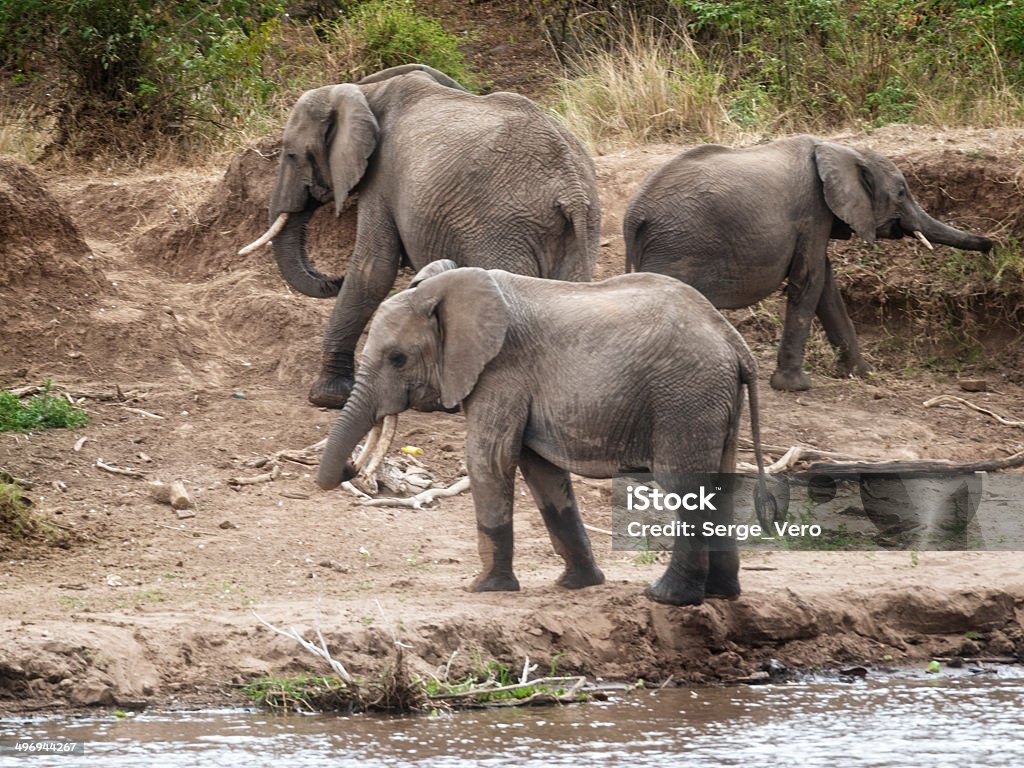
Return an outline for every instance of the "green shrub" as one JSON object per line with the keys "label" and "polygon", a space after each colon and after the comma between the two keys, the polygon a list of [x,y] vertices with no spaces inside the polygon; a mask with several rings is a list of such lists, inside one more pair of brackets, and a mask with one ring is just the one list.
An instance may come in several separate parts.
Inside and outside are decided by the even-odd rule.
{"label": "green shrub", "polygon": [[468,87],[477,85],[477,79],[470,71],[458,46],[458,39],[444,30],[437,20],[419,13],[411,0],[369,0],[349,4],[336,19],[322,22],[318,29],[327,40],[347,47],[353,80],[383,69],[410,63],[425,64],[441,71]]}
{"label": "green shrub", "polygon": [[254,104],[263,104],[275,86],[263,78],[262,61],[278,24],[279,5],[261,0],[175,0],[0,0],[0,75],[9,87],[26,91],[26,100],[48,101],[48,112],[59,116],[51,150],[85,157],[105,151],[146,154],[146,143],[160,136],[215,133]]}
{"label": "green shrub", "polygon": [[52,383],[48,381],[45,385],[42,393],[25,398],[19,398],[6,391],[0,391],[0,432],[12,431],[25,433],[52,428],[76,428],[89,423],[88,415],[80,406],[73,405],[64,398],[51,392]]}

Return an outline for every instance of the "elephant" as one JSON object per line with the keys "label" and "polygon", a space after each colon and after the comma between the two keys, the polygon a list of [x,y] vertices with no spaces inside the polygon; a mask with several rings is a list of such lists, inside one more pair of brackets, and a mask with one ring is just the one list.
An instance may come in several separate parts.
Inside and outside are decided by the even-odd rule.
{"label": "elephant", "polygon": [[[621,275],[593,283],[572,283],[477,268],[459,268],[447,260],[421,283],[386,300],[372,319],[353,390],[331,429],[315,481],[327,491],[357,475],[349,457],[375,424],[405,410],[437,411],[461,406],[466,418],[466,461],[476,516],[478,549],[482,565],[470,591],[514,591],[520,588],[513,569],[513,511],[515,473],[518,466],[537,504],[554,548],[566,565],[556,584],[569,590],[602,584],[605,576],[596,564],[575,498],[570,473],[603,479],[624,472],[649,472],[666,488],[679,473],[715,474],[736,472],[737,438],[746,386],[762,496],[767,498],[759,434],[756,363],[740,334],[698,291],[671,278],[650,274]],[[698,605],[707,596],[735,597],[740,592],[736,543],[684,542],[677,537],[667,570],[645,590],[650,599],[677,605]]]}
{"label": "elephant", "polygon": [[[308,396],[313,405],[341,409],[350,392],[354,379],[354,350],[368,320],[391,289],[401,265],[419,269],[444,255],[461,265],[505,269],[516,273],[572,281],[590,281],[600,245],[600,207],[593,161],[580,142],[527,98],[507,92],[476,96],[445,75],[425,65],[402,65],[369,76],[354,84],[329,85],[308,91],[299,98],[284,129],[279,171],[269,202],[270,229],[243,253],[272,240],[274,257],[287,284],[310,297],[337,297],[324,337],[322,368]],[[356,240],[345,277],[326,277],[309,264],[304,234],[311,214],[332,199],[338,216],[352,196],[358,196]]]}
{"label": "elephant", "polygon": [[859,150],[805,134],[739,150],[710,144],[682,153],[649,174],[628,206],[623,227],[626,249],[626,271],[646,271],[669,275],[696,287],[720,310],[747,307],[773,293],[786,280],[787,305],[777,364],[769,383],[777,390],[796,391],[809,389],[812,381],[803,369],[804,348],[813,317],[816,313],[838,357],[838,374],[864,376],[870,372],[859,351],[855,331],[838,288],[827,253],[829,239],[849,239],[854,233],[869,243],[913,234],[931,249],[931,241],[967,250],[986,251],[993,247],[991,239],[963,232],[931,218],[913,198],[903,175],[889,159],[869,149]]}

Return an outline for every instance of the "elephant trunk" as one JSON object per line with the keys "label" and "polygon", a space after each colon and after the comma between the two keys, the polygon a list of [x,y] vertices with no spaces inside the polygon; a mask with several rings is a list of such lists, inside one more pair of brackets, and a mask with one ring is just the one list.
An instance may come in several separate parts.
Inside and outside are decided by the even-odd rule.
{"label": "elephant trunk", "polygon": [[372,399],[368,394],[368,389],[361,380],[356,385],[332,428],[320,462],[316,482],[323,490],[330,490],[351,479],[357,474],[357,469],[350,460],[359,441],[373,429],[376,419],[376,408]]}
{"label": "elephant trunk", "polygon": [[303,210],[289,214],[280,234],[273,239],[273,253],[279,269],[286,282],[295,290],[307,296],[318,298],[328,298],[338,295],[345,278],[328,278],[314,269],[308,259],[306,244],[306,236],[309,220],[318,205],[307,205]]}
{"label": "elephant trunk", "polygon": [[927,242],[943,244],[965,250],[980,251],[989,251],[993,245],[992,240],[986,237],[967,233],[945,224],[933,218],[919,208],[908,216],[901,218],[901,227],[908,233],[913,233],[918,236],[923,235]]}

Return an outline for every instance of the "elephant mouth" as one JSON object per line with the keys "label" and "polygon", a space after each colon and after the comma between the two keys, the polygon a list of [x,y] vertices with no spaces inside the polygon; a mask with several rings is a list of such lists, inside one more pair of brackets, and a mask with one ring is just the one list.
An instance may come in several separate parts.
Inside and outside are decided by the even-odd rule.
{"label": "elephant mouth", "polygon": [[318,183],[314,182],[309,185],[309,193],[311,200],[316,201],[314,208],[333,200],[333,193],[331,189]]}

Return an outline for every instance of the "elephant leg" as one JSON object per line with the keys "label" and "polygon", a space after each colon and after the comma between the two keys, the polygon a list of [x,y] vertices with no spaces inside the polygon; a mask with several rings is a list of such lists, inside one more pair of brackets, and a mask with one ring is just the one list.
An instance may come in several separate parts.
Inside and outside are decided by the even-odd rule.
{"label": "elephant leg", "polygon": [[[511,409],[490,403],[467,412],[466,463],[472,491],[477,524],[478,549],[481,562],[481,570],[468,589],[473,592],[500,591],[518,591],[520,586],[513,570],[513,516],[515,473],[521,447],[522,426],[510,426],[518,423]],[[504,416],[509,419],[499,426]]]}
{"label": "elephant leg", "polygon": [[817,313],[830,343],[838,354],[837,372],[839,376],[846,377],[851,375],[864,376],[869,373],[869,366],[861,359],[856,333],[835,280],[830,262],[826,259],[824,285],[817,309]]}
{"label": "elephant leg", "polygon": [[[794,267],[791,271],[787,288],[787,304],[776,369],[769,380],[772,388],[785,391],[798,391],[810,389],[811,385],[810,376],[802,369],[807,338],[821,296],[824,277],[824,269],[807,264],[806,254],[794,259]],[[798,262],[804,265],[797,269]]]}
{"label": "elephant leg", "polygon": [[565,562],[565,570],[556,583],[563,588],[576,589],[603,583],[606,578],[594,561],[590,542],[581,519],[568,472],[552,464],[525,446],[520,455],[519,466],[526,482],[540,510],[555,550]]}
{"label": "elephant leg", "polygon": [[323,353],[321,370],[309,393],[309,401],[316,406],[337,409],[342,408],[347,400],[354,384],[354,353],[361,334],[375,311],[393,286],[400,262],[399,240],[390,223],[383,223],[370,229],[375,232],[372,247],[365,242],[363,221],[360,221],[359,232],[351,263],[331,314],[323,342]]}

